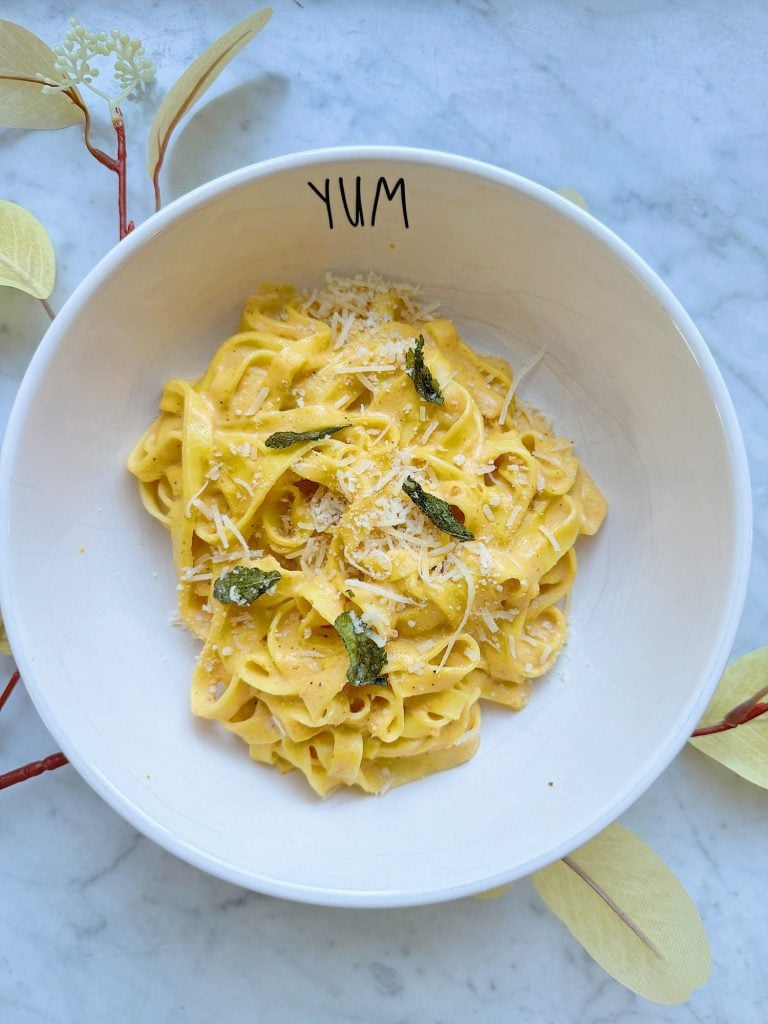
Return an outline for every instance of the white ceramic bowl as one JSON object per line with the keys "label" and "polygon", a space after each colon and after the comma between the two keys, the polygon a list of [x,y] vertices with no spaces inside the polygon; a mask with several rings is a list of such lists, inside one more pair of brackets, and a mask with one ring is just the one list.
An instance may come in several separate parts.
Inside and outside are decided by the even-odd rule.
{"label": "white ceramic bowl", "polygon": [[[159,844],[204,869],[247,887],[297,900],[340,905],[405,905],[443,900],[486,889],[536,870],[589,839],[639,796],[681,748],[706,704],[729,653],[743,601],[750,549],[749,483],[742,440],[728,395],[709,352],[687,315],[662,283],[626,245],[571,203],[520,177],[464,158],[397,148],[355,148],[299,154],[266,162],[212,182],[168,206],[113,250],[78,288],[46,335],[25,377],[8,428],[0,471],[2,603],[18,665],[41,715],[80,774],[122,815]],[[374,798],[343,792],[321,803],[296,773],[286,776],[252,763],[240,741],[188,712],[188,689],[197,642],[170,623],[176,592],[168,535],[141,508],[135,482],[124,469],[127,454],[155,412],[162,383],[169,377],[200,374],[217,345],[235,329],[244,299],[261,280],[313,284],[327,270],[372,271],[422,284],[478,350],[504,353],[516,367],[547,343],[547,357],[522,392],[567,435],[608,497],[609,515],[598,537],[582,540],[568,649],[523,713],[484,711],[480,752],[469,764]],[[353,221],[358,178],[364,223],[352,226],[339,198],[343,180]]]}

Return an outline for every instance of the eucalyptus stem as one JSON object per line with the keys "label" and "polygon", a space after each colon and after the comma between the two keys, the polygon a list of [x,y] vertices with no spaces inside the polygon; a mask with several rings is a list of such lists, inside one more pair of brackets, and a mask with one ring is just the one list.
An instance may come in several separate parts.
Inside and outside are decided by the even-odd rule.
{"label": "eucalyptus stem", "polygon": [[[67,757],[61,752],[57,752],[41,760],[29,763],[0,775],[0,790],[7,788],[18,783],[39,775],[46,771],[50,771],[69,763]],[[20,680],[20,674],[17,669],[10,678],[0,696],[0,712],[2,710]]]}
{"label": "eucalyptus stem", "polygon": [[20,679],[20,674],[17,669],[12,675],[3,691],[0,695],[0,711],[1,711]]}
{"label": "eucalyptus stem", "polygon": [[761,702],[763,697],[768,695],[768,686],[765,686],[755,694],[729,711],[720,722],[710,726],[697,728],[692,734],[694,738],[723,732],[737,727],[755,719],[768,712],[768,702]]}
{"label": "eucalyptus stem", "polygon": [[47,771],[54,770],[69,763],[67,757],[60,751],[38,761],[31,762],[9,772],[0,775],[0,790],[4,789],[37,776]]}
{"label": "eucalyptus stem", "polygon": [[120,108],[115,106],[112,113],[112,122],[117,136],[117,158],[115,170],[118,177],[118,200],[119,230],[120,240],[124,239],[134,228],[134,221],[127,222],[126,197],[127,175],[127,158],[125,128],[124,122]]}
{"label": "eucalyptus stem", "polygon": [[76,89],[72,88],[65,93],[71,100],[83,113],[84,125],[84,142],[90,154],[101,164],[111,170],[117,172],[117,163],[111,156],[92,144],[90,137],[91,118],[89,109],[78,93]]}

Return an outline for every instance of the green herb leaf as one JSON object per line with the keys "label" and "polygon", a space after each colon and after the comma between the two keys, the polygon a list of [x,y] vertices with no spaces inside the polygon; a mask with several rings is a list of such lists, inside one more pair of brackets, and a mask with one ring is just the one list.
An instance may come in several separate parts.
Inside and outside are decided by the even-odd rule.
{"label": "green herb leaf", "polygon": [[345,425],[333,426],[302,432],[285,431],[274,433],[267,438],[265,443],[267,448],[276,449],[283,449],[301,442],[322,440],[339,431],[344,429]]}
{"label": "green herb leaf", "polygon": [[387,677],[380,674],[387,662],[386,654],[368,634],[365,624],[355,612],[344,612],[335,619],[334,626],[344,644],[349,660],[349,667],[346,675],[348,682],[354,686],[370,685],[387,686]]}
{"label": "green herb leaf", "polygon": [[406,353],[406,373],[412,379],[415,389],[419,396],[428,402],[439,405],[444,404],[444,397],[437,382],[425,364],[423,354],[423,350],[425,342],[422,334],[416,338],[415,348]]}
{"label": "green herb leaf", "polygon": [[282,577],[280,572],[276,571],[265,572],[257,567],[238,566],[222,574],[215,582],[213,593],[215,598],[222,603],[246,606],[250,604],[278,583]]}
{"label": "green herb leaf", "polygon": [[462,542],[474,540],[474,534],[458,521],[447,502],[427,492],[412,478],[407,476],[401,488],[430,520],[436,526],[444,532],[457,538]]}

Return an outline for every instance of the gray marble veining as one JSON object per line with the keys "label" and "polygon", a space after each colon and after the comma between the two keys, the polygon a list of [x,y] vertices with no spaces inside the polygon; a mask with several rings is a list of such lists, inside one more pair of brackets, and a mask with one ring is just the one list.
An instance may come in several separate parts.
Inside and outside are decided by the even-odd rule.
{"label": "gray marble veining", "polygon": [[[744,431],[753,478],[756,511],[753,574],[735,653],[768,643],[768,368],[765,309],[768,296],[768,203],[764,184],[768,139],[764,54],[768,11],[759,0],[615,2],[432,0],[277,0],[273,22],[225,73],[178,133],[162,178],[166,200],[245,163],[294,150],[347,143],[398,143],[458,152],[496,163],[549,185],[581,190],[595,215],[624,238],[664,277],[696,321],[721,367]],[[202,874],[159,849],[121,820],[68,768],[0,795],[0,1020],[15,1024],[108,1021],[113,1024],[360,1021],[402,1024],[485,1022],[760,1022],[766,1000],[764,866],[768,795],[688,749],[624,817],[674,868],[701,910],[713,946],[713,978],[684,1008],[656,1007],[625,992],[594,965],[522,881],[496,902],[466,900],[427,909],[352,912],[299,906],[249,893]],[[0,130],[2,196],[28,206],[48,225],[58,256],[55,309],[116,240],[115,179],[86,156],[76,128],[57,134]],[[194,55],[251,9],[240,0],[173,2],[138,0],[119,14],[107,0],[4,0],[3,17],[25,23],[53,44],[73,13],[92,28],[119,26],[142,38],[158,66],[158,83],[140,104],[125,104],[129,139],[129,214],[139,222],[152,211],[143,142],[157,99]],[[40,306],[27,296],[0,288],[0,423],[4,424],[20,377],[48,321]],[[16,693],[0,719],[0,755],[4,768],[48,753],[55,747],[24,693]]]}

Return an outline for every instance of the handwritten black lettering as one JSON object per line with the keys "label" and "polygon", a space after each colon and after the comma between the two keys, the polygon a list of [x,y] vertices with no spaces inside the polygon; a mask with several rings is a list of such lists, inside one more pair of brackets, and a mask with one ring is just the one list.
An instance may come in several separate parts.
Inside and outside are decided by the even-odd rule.
{"label": "handwritten black lettering", "polygon": [[[358,175],[354,180],[354,194],[350,196],[352,190],[349,184],[345,184],[344,178],[340,176],[338,180],[339,197],[348,223],[353,227],[365,227],[365,211],[363,197],[362,177]],[[380,176],[376,183],[369,222],[370,227],[375,226],[380,203],[383,197],[387,202],[394,203],[399,195],[404,227],[409,229],[409,222],[406,198],[406,188],[404,178],[400,177],[391,188],[386,177]],[[310,181],[306,181],[309,187],[325,206],[329,229],[334,230],[334,218],[331,179],[326,177],[322,189]]]}
{"label": "handwritten black lettering", "polygon": [[375,227],[376,216],[382,191],[385,193],[387,201],[392,201],[399,190],[400,192],[404,224],[405,228],[409,228],[409,224],[407,211],[405,189],[405,183],[402,177],[397,180],[394,186],[390,190],[387,180],[383,176],[378,179],[376,188],[370,224]]}
{"label": "handwritten black lettering", "polygon": [[347,219],[353,227],[364,226],[363,211],[361,193],[361,177],[357,176],[355,180],[355,218],[353,221],[349,208],[343,178],[339,176],[339,190]]}
{"label": "handwritten black lettering", "polygon": [[329,223],[329,227],[332,231],[334,227],[332,212],[330,194],[330,178],[325,178],[325,188],[324,193],[321,193],[317,187],[310,181],[307,182],[308,185],[317,196],[323,201],[326,206],[327,214]]}

